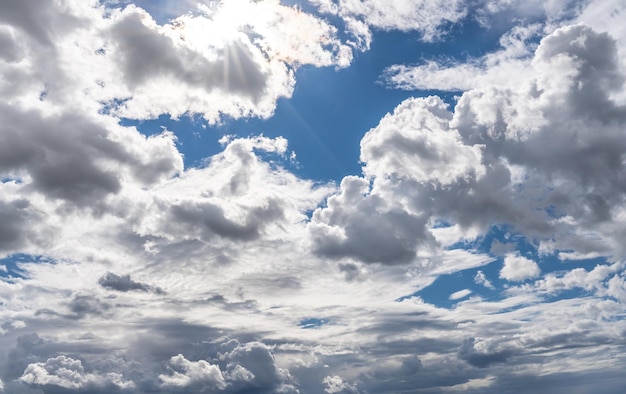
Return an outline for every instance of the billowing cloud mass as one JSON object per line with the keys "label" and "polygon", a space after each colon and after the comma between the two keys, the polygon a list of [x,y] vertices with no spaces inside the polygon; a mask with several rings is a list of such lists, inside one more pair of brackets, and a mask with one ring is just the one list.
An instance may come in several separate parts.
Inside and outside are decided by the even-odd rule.
{"label": "billowing cloud mass", "polygon": [[[233,0],[205,2],[83,1],[5,0],[0,7],[0,392],[22,394],[119,393],[396,393],[625,392],[626,278],[626,95],[626,37],[620,17],[626,10],[619,1],[326,1]],[[334,86],[322,86],[333,72],[386,90],[393,99],[389,112],[358,132],[360,171],[334,179],[308,180],[282,129],[261,134],[264,121],[290,100],[317,108],[297,86],[325,91],[328,102],[346,112],[352,107],[331,98]],[[380,66],[378,79],[353,73],[370,60],[364,52],[375,51],[377,37],[408,37],[417,52],[441,48],[463,34],[501,35],[498,42],[471,58],[461,50],[431,57],[396,57]],[[191,119],[204,134],[196,142],[216,141],[195,161],[181,119]],[[360,91],[354,91],[355,109],[345,119],[368,118]],[[259,126],[258,132],[241,131],[240,124]],[[327,146],[349,141],[336,134]],[[343,133],[356,132],[337,119]],[[313,126],[292,132],[313,134]]]}

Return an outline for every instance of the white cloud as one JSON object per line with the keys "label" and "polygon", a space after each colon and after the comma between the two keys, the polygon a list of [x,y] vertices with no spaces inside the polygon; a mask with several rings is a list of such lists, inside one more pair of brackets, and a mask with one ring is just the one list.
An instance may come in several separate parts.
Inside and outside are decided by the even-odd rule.
{"label": "white cloud", "polygon": [[29,364],[20,378],[20,381],[35,386],[56,386],[73,390],[88,390],[94,387],[98,388],[102,387],[111,386],[115,388],[133,388],[135,384],[124,380],[120,374],[110,372],[105,375],[98,375],[86,372],[80,360],[73,359],[63,355],[61,355],[42,362]]}
{"label": "white cloud", "polygon": [[[27,107],[57,104],[79,105],[93,112],[101,110],[136,119],[155,118],[163,113],[176,117],[189,113],[199,113],[212,123],[224,117],[271,116],[278,98],[291,96],[295,85],[294,71],[301,65],[346,67],[352,60],[351,49],[339,41],[334,27],[316,17],[275,1],[258,2],[242,0],[215,3],[214,7],[200,6],[195,13],[180,16],[160,26],[145,10],[132,5],[117,10],[110,2],[108,11],[96,2],[79,2],[64,0],[41,7],[35,2],[11,2],[3,4],[3,15],[9,17],[0,31],[0,42],[7,61],[0,64],[0,70],[6,79],[0,88],[6,102],[27,104]],[[37,14],[37,22],[28,16]]]}
{"label": "white cloud", "polygon": [[499,274],[501,278],[511,281],[524,281],[524,280],[538,277],[541,271],[537,263],[523,256],[512,254],[505,255],[503,266]]}
{"label": "white cloud", "polygon": [[429,97],[425,99],[408,99],[395,108],[394,112],[385,116],[375,128],[367,132],[361,142],[361,160],[364,164],[364,173],[371,178],[378,177],[406,178],[422,183],[435,183],[444,187],[463,179],[483,174],[481,149],[480,145],[468,146],[463,144],[457,131],[449,128],[449,122],[452,117],[445,104],[438,97]]}
{"label": "white cloud", "polygon": [[490,289],[494,289],[494,286],[484,273],[484,272],[479,270],[474,277],[474,281],[475,283],[483,286]]}
{"label": "white cloud", "polygon": [[208,388],[219,390],[225,388],[226,384],[219,367],[211,364],[204,360],[200,360],[195,362],[187,360],[183,355],[180,354],[171,358],[168,366],[170,373],[166,375],[165,374],[159,375],[163,387],[190,387],[204,391]]}
{"label": "white cloud", "polygon": [[266,117],[272,114],[278,98],[291,96],[295,82],[293,70],[303,64],[322,66],[334,65],[344,67],[351,63],[351,51],[335,37],[335,29],[318,18],[272,1],[254,2],[246,0],[219,2],[213,7],[201,7],[198,15],[183,15],[162,26],[141,9],[129,7],[115,14],[105,35],[108,40],[105,44],[106,56],[119,65],[112,76],[117,81],[125,81],[125,90],[117,93],[115,98],[124,100],[123,104],[115,105],[115,113],[121,116],[136,118],[153,118],[165,112],[177,117],[188,112],[201,114],[211,122],[218,121],[221,116],[241,117],[255,116]]}
{"label": "white cloud", "polygon": [[464,289],[453,293],[449,296],[449,300],[455,301],[466,297],[473,293],[472,292],[472,291],[468,289]]}
{"label": "white cloud", "polygon": [[535,0],[490,0],[488,1],[479,1],[477,11],[477,19],[482,23],[488,25],[497,23],[497,18],[501,18],[506,17],[530,20],[540,20],[545,19],[549,23],[554,23],[560,20],[568,20],[575,16],[580,7],[589,2],[577,0],[551,0],[547,1]]}
{"label": "white cloud", "polygon": [[[472,58],[461,61],[451,59],[447,61],[433,60],[427,60],[423,63],[415,66],[395,65],[387,67],[383,74],[383,79],[390,87],[408,90],[433,89],[447,91],[465,91],[475,88],[489,86],[508,85],[515,81],[521,81],[530,76],[530,60],[536,46],[532,44],[532,39],[536,38],[541,31],[540,23],[526,26],[515,26],[500,38],[500,50],[486,54],[479,58]],[[515,75],[513,81],[511,75]]]}
{"label": "white cloud", "polygon": [[325,392],[331,394],[344,394],[359,393],[356,387],[346,382],[339,376],[329,376],[324,378],[323,382],[327,387]]}
{"label": "white cloud", "polygon": [[437,39],[442,35],[444,26],[448,23],[454,23],[459,21],[467,14],[462,0],[446,1],[428,1],[394,0],[391,4],[387,1],[377,0],[358,1],[354,0],[310,0],[323,13],[339,16],[345,20],[347,29],[355,38],[360,49],[368,49],[371,41],[371,33],[369,29],[412,31],[420,31],[423,40],[430,41]]}

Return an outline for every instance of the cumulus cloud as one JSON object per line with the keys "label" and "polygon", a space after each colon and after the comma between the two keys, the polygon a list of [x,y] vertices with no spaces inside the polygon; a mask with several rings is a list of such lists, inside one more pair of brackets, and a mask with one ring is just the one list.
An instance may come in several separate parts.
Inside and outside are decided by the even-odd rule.
{"label": "cumulus cloud", "polygon": [[66,0],[41,7],[34,2],[7,2],[2,5],[4,26],[0,30],[0,41],[6,61],[0,67],[9,82],[0,87],[0,93],[16,96],[8,101],[40,106],[39,99],[45,99],[47,104],[78,101],[82,106],[136,119],[155,118],[164,113],[177,117],[187,113],[200,113],[209,121],[216,122],[224,116],[236,117],[253,116],[267,117],[272,114],[278,98],[291,96],[295,84],[294,71],[301,65],[346,67],[352,61],[351,49],[336,38],[336,29],[319,18],[273,1],[254,2],[246,0],[215,3],[211,6],[199,6],[194,13],[185,14],[160,25],[144,10],[132,4],[122,8],[109,1],[104,8],[97,2],[76,2]]}
{"label": "cumulus cloud", "polygon": [[[623,77],[616,62],[614,41],[607,35],[596,33],[582,24],[558,30],[544,39],[539,46],[532,62],[536,75],[517,91],[506,91],[499,89],[476,89],[464,95],[457,106],[453,123],[467,142],[478,141],[485,144],[484,156],[503,159],[510,164],[510,173],[516,172],[525,179],[520,185],[525,196],[535,193],[539,208],[554,207],[560,218],[545,217],[544,222],[556,229],[569,226],[565,223],[595,226],[591,223],[611,222],[610,206],[619,204],[621,192],[614,188],[612,179],[616,180],[622,176],[623,169],[619,159],[612,159],[613,153],[609,145],[618,144],[615,126],[623,109],[607,96],[613,87],[622,85]],[[557,186],[559,190],[533,189],[531,185],[542,183]],[[615,119],[597,129],[600,119]],[[602,156],[601,163],[613,163],[606,167],[598,162],[599,151]],[[598,134],[587,130],[601,130]],[[570,149],[562,149],[565,143]],[[593,105],[589,100],[595,96]]]}
{"label": "cumulus cloud", "polygon": [[134,129],[117,126],[105,117],[89,116],[67,112],[57,115],[46,115],[40,110],[25,110],[4,104],[0,109],[0,116],[8,121],[2,128],[0,138],[2,142],[0,168],[4,173],[29,182],[24,186],[48,197],[67,201],[79,206],[97,206],[97,202],[120,191],[124,179],[149,184],[170,177],[182,169],[182,158],[173,143],[173,136],[167,133],[147,138],[141,135]]}
{"label": "cumulus cloud", "polygon": [[324,383],[327,387],[325,392],[331,394],[350,394],[359,393],[356,387],[344,381],[341,377],[337,376],[329,376],[324,379]]}
{"label": "cumulus cloud", "polygon": [[504,263],[499,275],[502,278],[511,281],[521,281],[532,278],[538,277],[540,273],[540,269],[536,262],[525,257],[515,254],[510,254],[504,257]]}
{"label": "cumulus cloud", "polygon": [[387,177],[406,178],[421,183],[434,183],[445,186],[473,175],[480,176],[484,171],[481,164],[482,154],[480,145],[469,146],[462,143],[456,130],[448,128],[452,115],[445,104],[438,97],[430,97],[426,99],[408,99],[395,108],[393,113],[385,116],[375,128],[366,133],[361,142],[361,161],[365,163],[364,172],[369,177]]}
{"label": "cumulus cloud", "polygon": [[[614,220],[619,217],[622,198],[619,186],[623,171],[618,124],[622,123],[623,107],[612,100],[610,94],[623,84],[624,76],[617,61],[615,41],[605,34],[597,33],[582,24],[560,28],[542,40],[520,81],[478,87],[462,94],[451,116],[437,100],[425,101],[410,100],[402,104],[363,139],[362,154],[365,174],[375,179],[374,185],[385,185],[386,191],[400,201],[408,201],[413,210],[447,220],[466,229],[479,228],[499,223],[510,223],[518,231],[543,239],[543,247],[547,250],[572,248],[585,255],[593,249],[604,254],[617,243],[603,229],[613,228],[616,234],[621,232]],[[581,227],[600,232],[594,241],[582,241]],[[456,152],[453,158],[448,158],[445,152]],[[411,146],[406,155],[403,147]],[[555,232],[563,236],[552,237]]]}
{"label": "cumulus cloud", "polygon": [[126,82],[125,89],[116,94],[116,99],[124,99],[123,103],[111,103],[119,115],[135,118],[153,118],[164,112],[176,117],[188,112],[202,114],[208,120],[214,122],[224,115],[233,117],[250,116],[266,117],[272,114],[278,98],[291,96],[295,82],[293,71],[302,64],[345,67],[351,62],[351,50],[335,37],[335,28],[313,16],[273,1],[254,2],[246,0],[215,3],[211,6],[200,6],[197,13],[180,16],[163,25],[159,25],[142,9],[130,6],[114,14],[111,24],[105,33],[104,57],[118,59],[112,75]]}
{"label": "cumulus cloud", "polygon": [[167,374],[159,375],[159,378],[162,382],[162,386],[166,387],[181,387],[198,390],[196,392],[212,392],[215,390],[223,389],[226,385],[219,367],[212,365],[203,359],[195,362],[188,360],[180,354],[171,358],[168,365],[171,373]]}
{"label": "cumulus cloud", "polygon": [[[433,237],[427,231],[425,218],[406,210],[402,205],[385,199],[374,191],[370,192],[369,182],[365,179],[356,177],[346,177],[341,184],[341,194],[333,196],[328,199],[327,207],[318,209],[314,213],[309,227],[316,252],[323,256],[338,258],[351,257],[369,263],[406,263],[416,258],[418,246],[434,243]],[[378,218],[375,222],[371,220],[371,212],[376,212]]]}
{"label": "cumulus cloud", "polygon": [[[318,210],[312,219],[314,240],[319,252],[340,257],[356,257],[371,261],[408,261],[418,250],[417,244],[428,245],[430,230],[421,227],[417,220],[445,219],[467,231],[500,223],[510,223],[516,230],[540,239],[544,248],[573,249],[585,254],[593,247],[602,254],[619,244],[607,230],[611,227],[618,234],[621,198],[620,179],[624,176],[620,131],[624,109],[610,98],[610,92],[622,85],[624,77],[617,62],[615,41],[605,34],[595,32],[582,24],[559,29],[542,40],[537,49],[523,83],[515,82],[510,88],[484,87],[473,89],[462,95],[452,114],[439,99],[408,99],[364,136],[360,147],[365,179],[345,178],[341,195],[329,199],[327,208]],[[359,246],[357,240],[368,239],[362,235],[376,233],[365,228],[362,220],[352,223],[365,209],[382,214],[376,229],[382,229],[386,212],[397,212],[396,223],[402,223],[399,218],[410,219],[416,224],[375,235],[376,239],[401,242],[394,249],[398,255],[368,257],[367,253],[359,253],[376,242],[370,240]],[[579,228],[592,229],[598,233],[594,241],[584,240]],[[359,231],[360,237],[351,236],[351,231]],[[376,246],[376,254],[385,249]]]}
{"label": "cumulus cloud", "polygon": [[111,386],[114,388],[131,388],[135,385],[131,382],[124,381],[121,375],[114,373],[108,373],[104,376],[86,372],[81,361],[62,355],[48,359],[44,362],[29,364],[20,378],[20,381],[33,386],[57,386],[65,389],[76,390],[88,390],[93,387],[100,388],[106,386]]}

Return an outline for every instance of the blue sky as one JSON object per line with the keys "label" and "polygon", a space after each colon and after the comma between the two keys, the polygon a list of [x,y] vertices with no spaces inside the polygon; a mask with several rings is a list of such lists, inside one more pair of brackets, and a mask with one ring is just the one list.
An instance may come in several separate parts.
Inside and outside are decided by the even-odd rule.
{"label": "blue sky", "polygon": [[220,0],[216,1],[70,0],[47,2],[12,0],[0,3],[0,349],[0,393],[412,393],[625,392],[626,276],[625,255],[626,185],[626,32],[620,19],[626,8],[620,1],[342,0]]}

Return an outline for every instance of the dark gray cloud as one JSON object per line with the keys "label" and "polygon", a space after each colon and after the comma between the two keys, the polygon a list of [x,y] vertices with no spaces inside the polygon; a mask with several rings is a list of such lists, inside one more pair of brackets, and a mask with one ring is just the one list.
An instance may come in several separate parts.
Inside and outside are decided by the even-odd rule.
{"label": "dark gray cloud", "polygon": [[600,370],[553,373],[555,374],[509,374],[498,376],[491,386],[474,389],[469,389],[464,392],[471,393],[492,393],[515,394],[521,391],[542,394],[547,394],[557,392],[580,393],[587,393],[594,392],[610,394],[622,394],[626,388],[626,383],[621,372],[616,369],[604,370]]}
{"label": "dark gray cloud", "polygon": [[168,233],[194,234],[201,239],[209,239],[216,235],[224,238],[243,241],[255,240],[261,235],[264,228],[269,224],[283,219],[285,207],[282,200],[276,199],[270,199],[265,206],[245,208],[245,218],[241,222],[231,219],[225,210],[226,204],[223,208],[219,203],[186,201],[171,206],[169,210],[169,219],[165,224],[168,228]]}
{"label": "dark gray cloud", "polygon": [[236,301],[231,301],[222,295],[217,294],[208,298],[205,302],[218,305],[227,310],[234,311],[240,310],[244,311],[256,310],[258,309],[258,305],[254,300]]}
{"label": "dark gray cloud", "polygon": [[493,349],[488,346],[477,350],[477,342],[475,338],[468,338],[462,344],[458,352],[458,357],[463,360],[476,367],[483,368],[495,363],[504,363],[513,353],[509,350],[499,350]]}
{"label": "dark gray cloud", "polygon": [[391,264],[406,263],[414,259],[419,246],[433,244],[435,239],[425,230],[426,218],[409,212],[399,205],[380,196],[370,192],[368,181],[362,178],[348,177],[342,181],[341,194],[329,198],[327,207],[316,211],[312,218],[310,228],[316,254],[332,258],[343,258],[350,257],[368,263],[378,263]]}
{"label": "dark gray cloud", "polygon": [[152,292],[158,294],[166,294],[161,288],[139,282],[132,280],[130,274],[120,276],[110,272],[108,272],[98,280],[98,284],[104,288],[122,292],[136,291],[147,292]]}
{"label": "dark gray cloud", "polygon": [[6,27],[0,27],[0,59],[10,63],[19,61],[23,57],[24,53],[23,49],[19,43],[16,36],[15,32],[10,29]]}
{"label": "dark gray cloud", "polygon": [[[121,170],[126,166],[132,168],[137,166],[136,172],[142,172],[138,180],[154,181],[164,176],[170,175],[178,170],[180,159],[174,148],[164,145],[160,147],[154,146],[154,153],[167,159],[167,165],[159,162],[154,165],[137,157],[134,146],[115,140],[113,133],[95,120],[76,114],[46,115],[36,110],[22,111],[3,103],[0,107],[0,117],[4,120],[0,129],[0,171],[19,177],[25,173],[33,178],[28,187],[43,194],[48,197],[60,199],[82,206],[95,205],[108,195],[117,193],[121,188]],[[129,130],[131,134],[136,132]]]}
{"label": "dark gray cloud", "polygon": [[69,309],[74,315],[72,318],[80,319],[90,315],[103,316],[111,306],[101,301],[97,298],[93,296],[85,295],[76,295],[69,303]]}
{"label": "dark gray cloud", "polygon": [[47,3],[43,4],[36,0],[3,0],[0,4],[0,22],[4,22],[19,28],[24,32],[43,44],[52,45],[55,39],[55,35],[70,30],[80,24],[80,19],[75,16],[66,8],[59,7],[54,3]]}
{"label": "dark gray cloud", "polygon": [[41,215],[33,208],[28,200],[24,199],[9,201],[0,201],[0,251],[8,252],[18,250],[37,238],[37,234],[34,228]]}

